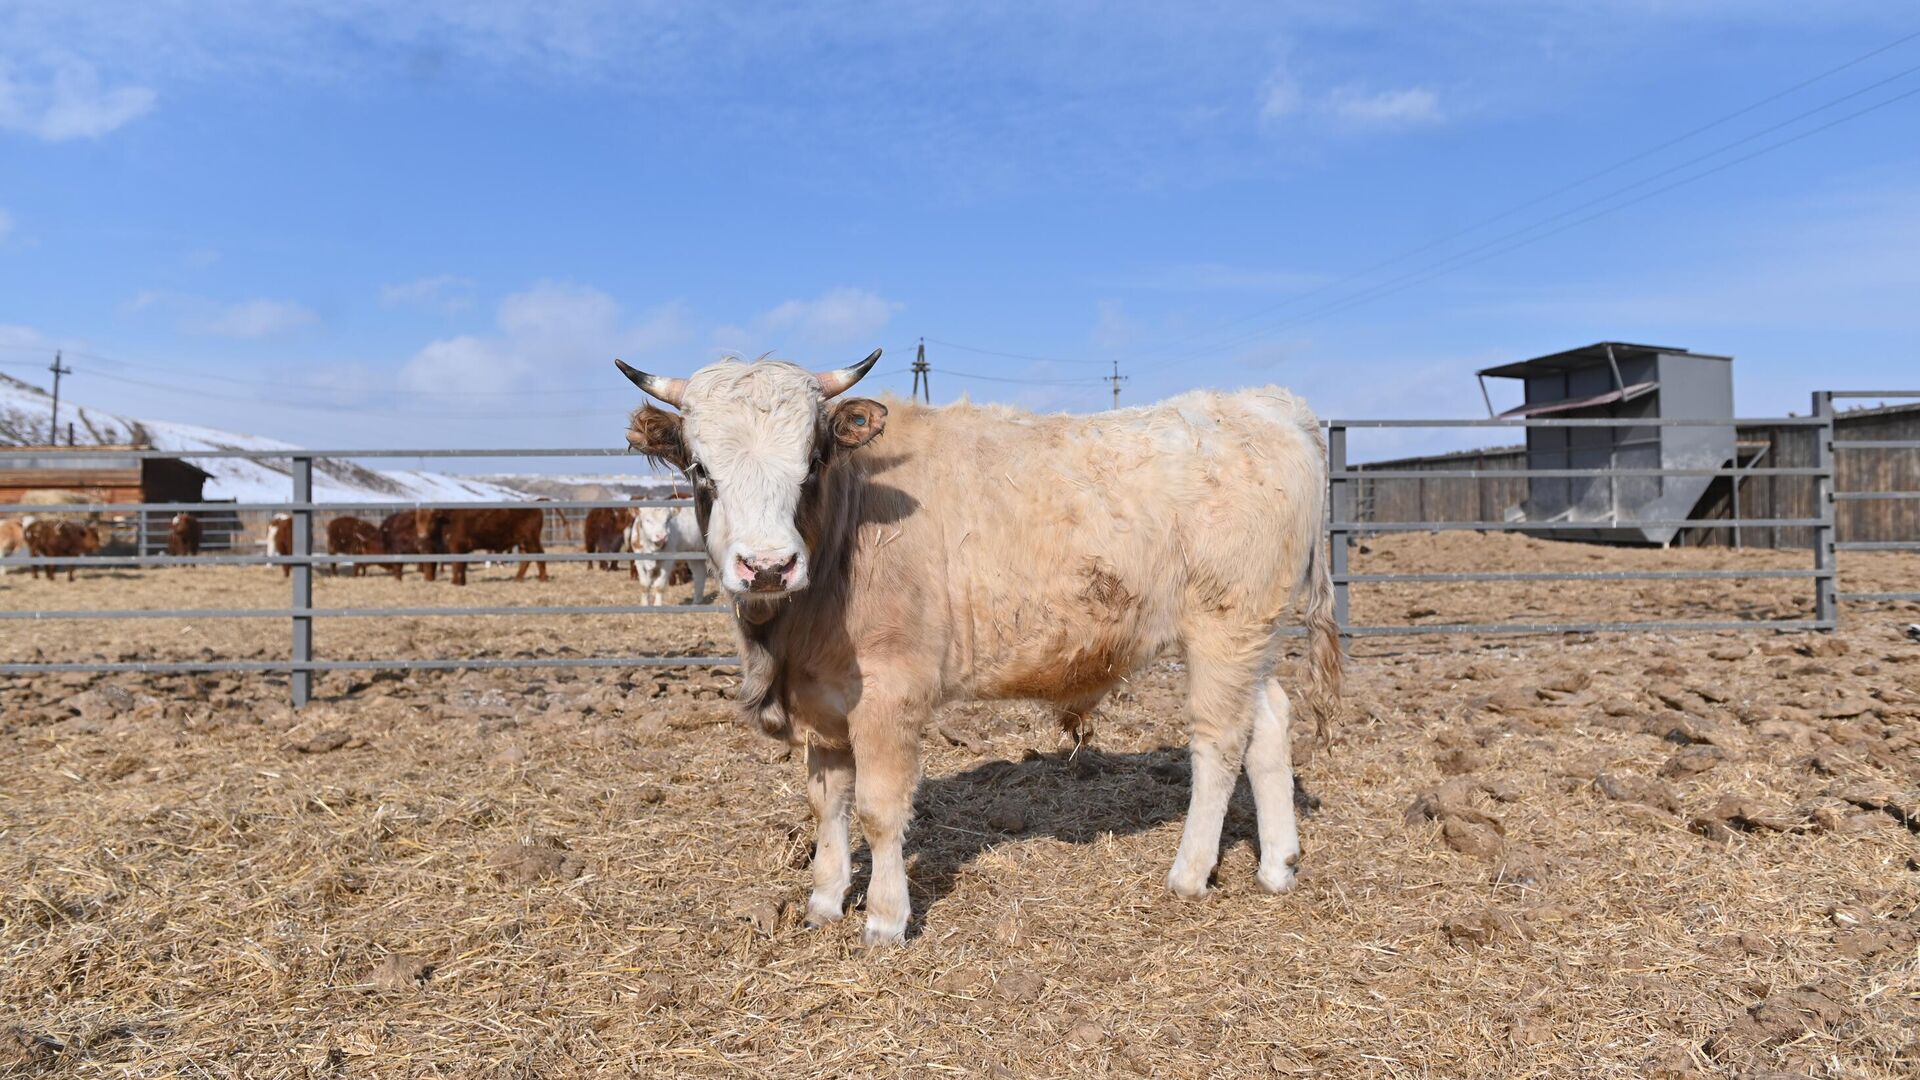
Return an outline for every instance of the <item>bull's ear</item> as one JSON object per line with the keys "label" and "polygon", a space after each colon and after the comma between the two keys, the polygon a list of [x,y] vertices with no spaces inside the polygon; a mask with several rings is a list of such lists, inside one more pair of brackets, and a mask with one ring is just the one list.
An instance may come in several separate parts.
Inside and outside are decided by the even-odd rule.
{"label": "bull's ear", "polygon": [[864,446],[884,430],[888,413],[886,405],[871,399],[851,398],[840,401],[834,406],[831,417],[831,428],[836,444],[849,449]]}
{"label": "bull's ear", "polygon": [[683,436],[682,417],[648,404],[635,411],[631,417],[627,440],[630,447],[658,461],[663,461],[684,470],[690,461]]}

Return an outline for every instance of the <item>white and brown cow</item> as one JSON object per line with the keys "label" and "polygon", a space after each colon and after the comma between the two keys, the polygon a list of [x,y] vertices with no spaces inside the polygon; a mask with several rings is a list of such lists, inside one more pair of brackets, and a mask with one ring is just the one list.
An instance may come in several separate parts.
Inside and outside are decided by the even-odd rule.
{"label": "white and brown cow", "polygon": [[[639,508],[627,530],[626,541],[628,551],[654,553],[687,553],[700,551],[704,543],[691,515],[679,507]],[[649,604],[660,605],[666,603],[666,591],[682,567],[691,568],[686,560],[635,560],[629,563],[630,577],[642,583]]]}
{"label": "white and brown cow", "polygon": [[1326,482],[1323,438],[1307,404],[1283,389],[1187,393],[1159,405],[1090,416],[1041,416],[994,406],[930,407],[841,397],[878,359],[878,351],[857,366],[818,375],[783,361],[715,363],[682,380],[620,369],[678,415],[647,405],[632,415],[630,445],[687,472],[709,556],[735,603],[743,718],[766,733],[804,745],[817,830],[809,923],[839,920],[850,879],[849,818],[857,814],[873,855],[864,939],[875,944],[902,940],[910,912],[902,841],[920,771],[918,742],[934,708],[948,700],[1026,698],[1055,702],[1071,730],[1117,681],[1172,646],[1182,648],[1188,666],[1193,776],[1190,810],[1167,884],[1181,896],[1203,895],[1216,865],[1224,813],[1243,764],[1255,796],[1261,852],[1258,882],[1276,893],[1292,886],[1300,850],[1294,811],[1287,694],[1274,677],[1279,632],[1296,597],[1303,597],[1310,641],[1306,696],[1323,723],[1338,692],[1340,657],[1326,560],[1318,557]]}

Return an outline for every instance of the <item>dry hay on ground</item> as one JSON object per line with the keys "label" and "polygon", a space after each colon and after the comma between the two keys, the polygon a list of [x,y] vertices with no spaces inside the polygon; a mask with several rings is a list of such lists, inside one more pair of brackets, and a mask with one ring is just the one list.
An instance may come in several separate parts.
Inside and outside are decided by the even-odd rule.
{"label": "dry hay on ground", "polygon": [[[857,949],[857,920],[816,933],[798,927],[809,841],[800,763],[732,724],[724,670],[324,676],[322,703],[295,715],[270,678],[63,675],[0,682],[0,1075],[790,1076],[1745,1075],[1771,1068],[1821,1077],[1911,1077],[1920,1061],[1920,647],[1900,634],[1914,610],[1861,607],[1840,634],[1391,639],[1359,643],[1347,715],[1328,747],[1299,732],[1299,774],[1314,799],[1301,887],[1283,898],[1256,890],[1251,803],[1236,800],[1216,895],[1186,903],[1162,890],[1186,799],[1178,661],[1160,663],[1108,703],[1091,748],[1059,755],[1045,717],[1024,705],[968,705],[944,712],[932,733],[910,851],[916,918],[907,947],[870,955]],[[627,651],[626,633],[578,620],[431,621],[408,633],[356,619],[337,648]],[[1379,543],[1408,565],[1457,568],[1473,545],[1412,536]],[[167,581],[213,589],[210,574],[139,575],[111,605],[167,602]],[[663,647],[705,648],[709,618],[644,622]],[[488,604],[519,591],[555,603],[600,581],[571,571],[547,588],[503,585]],[[417,591],[361,583],[388,602],[424,603]],[[105,639],[62,646],[119,651],[125,623]],[[1543,560],[1594,550],[1546,544]]]}

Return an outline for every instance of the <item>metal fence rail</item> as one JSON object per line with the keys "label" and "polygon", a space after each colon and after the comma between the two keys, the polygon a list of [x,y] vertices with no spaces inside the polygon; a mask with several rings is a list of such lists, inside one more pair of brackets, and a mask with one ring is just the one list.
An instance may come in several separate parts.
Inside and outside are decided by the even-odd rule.
{"label": "metal fence rail", "polygon": [[[286,619],[291,631],[286,660],[239,660],[0,663],[0,675],[82,672],[186,673],[203,672],[287,673],[295,706],[311,700],[315,672],[356,670],[429,670],[711,666],[735,664],[733,657],[689,655],[322,659],[315,655],[314,621],[347,618],[553,617],[711,614],[730,610],[723,604],[653,605],[642,604],[347,607],[316,607],[312,599],[315,568],[420,564],[629,563],[641,561],[689,562],[693,568],[696,601],[707,596],[705,552],[534,552],[333,555],[315,552],[318,515],[409,510],[529,508],[547,510],[691,508],[686,499],[316,500],[313,495],[315,460],[370,458],[534,458],[630,456],[628,451],[595,448],[522,450],[301,450],[129,451],[125,456],[140,458],[273,460],[287,462],[291,497],[282,502],[0,504],[0,515],[135,514],[140,522],[177,512],[230,514],[268,511],[290,517],[290,554],[150,555],[150,531],[133,555],[39,556],[9,561],[9,567],[58,569],[83,567],[280,566],[288,569],[289,605],[275,608],[68,609],[0,612],[0,621],[163,619]],[[0,449],[0,464],[28,457],[41,461],[60,456],[41,449],[31,453]]]}
{"label": "metal fence rail", "polygon": [[[1832,401],[1837,398],[1920,398],[1920,390],[1897,390],[1893,391],[1823,391],[1815,395],[1816,410],[1831,418],[1833,414]],[[1829,429],[1827,441],[1830,448],[1827,456],[1839,451],[1920,449],[1920,440],[1833,440]],[[1835,601],[1885,602],[1890,601],[1920,601],[1920,591],[1838,591],[1836,582]],[[1920,539],[1909,541],[1859,541],[1830,543],[1834,551],[1920,551]],[[1920,499],[1920,491],[1878,491],[1833,492],[1832,499],[1839,501],[1899,501]]]}
{"label": "metal fence rail", "polygon": [[[1834,398],[1920,397],[1920,391],[1823,391],[1814,394],[1812,414],[1804,417],[1704,419],[1648,417],[1439,420],[1335,420],[1328,423],[1330,520],[1328,524],[1337,622],[1343,635],[1353,637],[1423,634],[1496,634],[1617,631],[1830,630],[1837,625],[1840,603],[1850,601],[1920,600],[1920,593],[1838,591],[1837,551],[1920,550],[1920,541],[1835,543],[1835,505],[1838,501],[1920,499],[1920,492],[1834,492],[1835,450],[1920,448],[1920,441],[1834,441]],[[1402,573],[1352,573],[1349,546],[1359,535],[1397,532],[1468,531],[1552,534],[1626,526],[1737,530],[1754,527],[1802,527],[1814,530],[1814,561],[1808,569]],[[1355,492],[1359,484],[1385,479],[1436,480],[1716,477],[1806,477],[1817,486],[1817,516],[1707,519],[1654,519],[1518,521],[1358,521]],[[1803,579],[1812,583],[1813,618],[1727,621],[1670,621],[1358,625],[1351,618],[1350,586],[1411,583],[1675,580],[1734,580],[1738,579]],[[1820,450],[1812,467],[1627,467],[1487,469],[1367,469],[1350,464],[1348,432],[1358,428],[1671,428],[1761,426],[1813,429]]]}
{"label": "metal fence rail", "polygon": [[[1920,440],[1834,441],[1834,398],[1920,398],[1920,391],[1823,391],[1814,395],[1812,416],[1759,419],[1551,418],[1448,420],[1365,419],[1328,421],[1331,568],[1337,623],[1345,638],[1437,634],[1487,635],[1630,631],[1829,630],[1837,626],[1842,602],[1920,601],[1920,592],[1841,591],[1836,557],[1844,551],[1920,551],[1920,540],[1836,542],[1834,509],[1839,502],[1920,499],[1917,491],[1834,491],[1834,458],[1839,451],[1920,449]],[[630,451],[591,448],[518,450],[433,449],[129,451],[126,457],[287,461],[290,499],[278,502],[64,504],[48,506],[0,505],[1,514],[138,514],[143,540],[132,553],[8,560],[9,567],[279,566],[288,569],[289,604],[254,608],[216,607],[167,609],[83,608],[0,612],[0,622],[17,626],[52,620],[234,619],[287,621],[290,635],[286,659],[0,663],[0,675],[76,672],[180,673],[209,672],[287,673],[295,705],[311,699],[314,673],[329,671],[594,668],[644,668],[734,664],[733,657],[697,655],[578,656],[562,648],[551,655],[338,659],[316,657],[315,621],[393,617],[424,618],[575,617],[709,614],[729,611],[725,603],[315,607],[312,597],[315,570],[414,564],[691,562],[697,602],[707,596],[704,552],[540,552],[331,555],[314,551],[319,515],[447,508],[533,508],[562,511],[688,507],[687,499],[327,500],[314,498],[315,463],[324,459],[421,458],[472,459],[628,457]],[[1802,477],[1817,487],[1816,516],[1598,521],[1361,521],[1355,511],[1355,491],[1362,483],[1390,479],[1449,480],[1720,477]],[[1817,462],[1809,467],[1619,467],[1508,469],[1370,470],[1349,464],[1348,435],[1359,429],[1728,427],[1759,424],[1815,430]],[[1815,533],[1811,567],[1698,570],[1352,572],[1349,544],[1370,533],[1459,530],[1550,535],[1618,526],[1694,528],[1800,527]],[[1750,579],[1810,582],[1812,618],[1356,625],[1351,615],[1350,588],[1400,583],[1601,582]],[[175,512],[285,514],[291,518],[292,553],[234,554],[244,533],[226,529],[226,553],[184,557],[152,553],[166,537],[154,527]],[[0,449],[0,462],[49,454]]]}

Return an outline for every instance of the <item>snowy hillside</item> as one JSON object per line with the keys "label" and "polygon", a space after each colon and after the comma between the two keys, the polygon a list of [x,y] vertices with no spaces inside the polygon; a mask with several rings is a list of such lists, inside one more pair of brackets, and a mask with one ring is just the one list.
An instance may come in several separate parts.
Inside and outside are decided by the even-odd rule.
{"label": "snowy hillside", "polygon": [[[317,500],[418,501],[449,502],[521,498],[522,492],[496,483],[441,473],[409,470],[374,470],[349,461],[322,458],[315,462],[314,493]],[[75,442],[81,445],[147,443],[158,449],[178,451],[226,449],[243,450],[295,449],[293,444],[267,438],[163,421],[127,418],[78,405],[62,396],[60,420],[63,438],[68,421],[73,422]],[[291,495],[291,481],[285,460],[186,459],[211,474],[204,491],[206,498],[263,501],[287,500]],[[38,387],[0,374],[0,445],[45,445],[51,397]]]}

